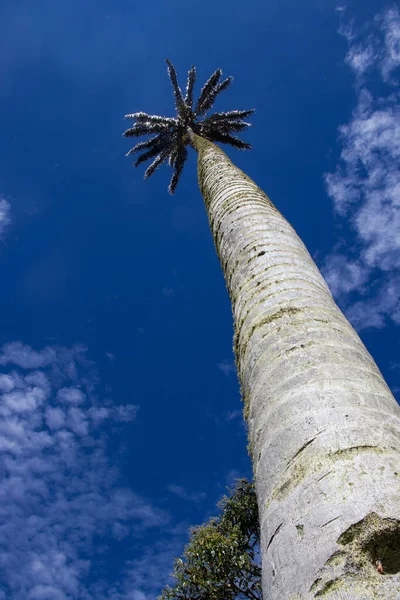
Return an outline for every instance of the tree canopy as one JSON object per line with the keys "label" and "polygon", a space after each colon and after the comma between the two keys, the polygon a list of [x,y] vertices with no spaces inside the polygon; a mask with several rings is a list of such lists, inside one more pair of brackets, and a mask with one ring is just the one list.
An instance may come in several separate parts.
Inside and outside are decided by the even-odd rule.
{"label": "tree canopy", "polygon": [[221,509],[220,517],[214,517],[202,525],[191,529],[190,539],[181,558],[175,560],[173,576],[177,583],[172,587],[167,585],[158,600],[262,600],[261,581],[261,566],[259,562],[259,548],[260,534],[256,496],[254,485],[245,479],[239,479],[231,490],[230,495],[224,496],[218,505]]}
{"label": "tree canopy", "polygon": [[197,103],[193,106],[193,93],[196,76],[195,66],[189,70],[185,96],[179,86],[175,69],[171,62],[167,58],[168,72],[174,95],[176,112],[177,116],[173,118],[147,114],[143,112],[129,114],[124,118],[136,120],[135,124],[124,132],[124,137],[139,137],[151,134],[156,134],[153,138],[137,143],[126,155],[141,153],[134,163],[136,167],[140,164],[152,158],[154,159],[145,172],[145,178],[151,176],[161,164],[167,161],[174,170],[169,188],[170,193],[173,193],[181,175],[187,156],[187,151],[186,147],[190,141],[189,130],[211,141],[221,142],[240,149],[251,149],[250,145],[231,134],[241,131],[251,125],[242,119],[252,114],[254,110],[235,110],[227,112],[215,113],[206,118],[202,118],[212,107],[218,95],[231,85],[233,78],[229,77],[221,82],[222,70],[218,69],[212,74],[201,90]]}

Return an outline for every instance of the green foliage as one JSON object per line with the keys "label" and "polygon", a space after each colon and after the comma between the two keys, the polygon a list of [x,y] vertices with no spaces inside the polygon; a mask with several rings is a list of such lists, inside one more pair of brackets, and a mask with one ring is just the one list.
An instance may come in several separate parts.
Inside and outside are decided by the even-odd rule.
{"label": "green foliage", "polygon": [[191,538],[181,558],[176,559],[173,573],[176,583],[174,587],[166,586],[158,600],[237,600],[246,598],[252,600],[262,600],[261,581],[261,568],[258,561],[260,535],[257,504],[254,485],[244,479],[237,481],[229,496],[225,496],[218,505],[223,510],[218,518],[212,518],[204,524],[191,530]]}

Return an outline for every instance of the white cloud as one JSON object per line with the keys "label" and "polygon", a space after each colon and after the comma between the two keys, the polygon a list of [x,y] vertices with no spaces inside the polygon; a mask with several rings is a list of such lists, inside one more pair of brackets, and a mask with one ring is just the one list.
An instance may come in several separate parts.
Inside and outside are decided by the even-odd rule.
{"label": "white cloud", "polygon": [[361,45],[356,45],[351,47],[346,57],[346,62],[355,72],[358,77],[362,75],[373,66],[376,60],[376,50],[374,46],[374,42],[372,38],[371,38],[368,43]]}
{"label": "white cloud", "polygon": [[390,78],[392,72],[400,66],[400,14],[397,8],[393,7],[385,12],[382,19],[382,28],[384,35],[385,50],[384,51],[381,66],[383,76],[386,81]]}
{"label": "white cloud", "polygon": [[355,327],[359,329],[370,327],[381,328],[386,325],[386,319],[389,314],[392,321],[400,326],[400,274],[397,274],[390,279],[382,284],[378,293],[370,298],[359,300],[350,306],[347,311],[347,315]]}
{"label": "white cloud", "polygon": [[400,65],[400,12],[395,6],[377,15],[372,23],[370,23],[368,29],[373,30],[366,36],[365,27],[358,31],[354,26],[354,21],[341,25],[339,32],[349,42],[349,49],[345,59],[346,63],[352,68],[358,78],[362,80],[367,71],[377,68],[383,80],[396,85],[396,81],[391,78],[392,74]]}
{"label": "white cloud", "polygon": [[2,238],[5,231],[7,229],[11,222],[10,209],[10,203],[6,200],[5,199],[0,197],[0,239]]}
{"label": "white cloud", "polygon": [[332,254],[326,258],[324,268],[324,276],[331,290],[335,295],[345,293],[347,294],[355,290],[363,291],[370,275],[370,271],[367,266],[359,261],[352,261],[343,255],[337,254]]}
{"label": "white cloud", "polygon": [[[106,451],[111,421],[114,428],[134,419],[137,411],[135,405],[115,406],[109,402],[104,407],[92,392],[95,381],[94,373],[81,348],[46,348],[38,352],[18,341],[1,347],[0,362],[4,371],[0,376],[0,471],[2,478],[0,489],[0,564],[1,568],[0,599],[7,597],[16,600],[109,600],[114,597],[107,592],[114,584],[99,578],[95,585],[93,574],[118,548],[119,540],[124,539],[133,544],[135,537],[152,527],[163,527],[170,521],[168,515],[129,489],[118,485],[118,472],[108,459]],[[129,595],[122,576],[115,588],[117,600],[128,600]]]}
{"label": "white cloud", "polygon": [[[356,236],[355,247],[335,252],[326,258],[323,272],[333,292],[345,306],[348,315],[359,329],[366,327],[382,327],[388,317],[398,323],[398,308],[400,292],[393,284],[399,273],[400,257],[400,171],[398,166],[400,158],[400,125],[399,92],[390,88],[395,82],[396,69],[400,64],[400,14],[397,9],[391,9],[374,19],[374,32],[365,38],[365,32],[355,33],[354,28],[343,28],[342,32],[350,42],[346,61],[358,77],[357,104],[349,123],[339,128],[339,140],[342,146],[340,161],[335,172],[325,176],[328,193],[332,197],[337,214],[348,219]],[[367,88],[366,75],[374,69],[382,80],[389,84],[389,93],[384,96],[376,96]],[[356,254],[357,258],[349,258],[350,254]],[[354,294],[364,296],[358,299]],[[372,310],[377,312],[373,317]]]}
{"label": "white cloud", "polygon": [[51,429],[60,429],[64,425],[65,419],[65,413],[59,408],[54,408],[48,407],[45,412],[45,418],[47,426]]}
{"label": "white cloud", "polygon": [[229,421],[231,421],[238,418],[243,418],[243,411],[240,409],[236,409],[238,410],[229,411],[226,416],[226,420]]}
{"label": "white cloud", "polygon": [[114,407],[114,411],[115,417],[118,421],[123,422],[129,422],[134,420],[137,414],[139,407],[135,405],[130,404],[126,405],[122,405]]}
{"label": "white cloud", "polygon": [[13,378],[7,375],[1,374],[0,377],[0,392],[8,392],[14,389],[14,383]]}
{"label": "white cloud", "polygon": [[3,346],[0,356],[0,365],[14,364],[23,369],[28,369],[45,367],[55,360],[56,356],[55,350],[49,347],[45,348],[39,352],[32,350],[29,346],[25,345],[20,342],[11,342]]}
{"label": "white cloud", "polygon": [[234,373],[236,370],[235,363],[232,361],[227,360],[229,359],[225,359],[218,363],[217,366],[227,377],[230,373]]}
{"label": "white cloud", "polygon": [[82,391],[75,387],[65,387],[57,391],[57,400],[62,403],[79,404],[85,401],[85,396]]}

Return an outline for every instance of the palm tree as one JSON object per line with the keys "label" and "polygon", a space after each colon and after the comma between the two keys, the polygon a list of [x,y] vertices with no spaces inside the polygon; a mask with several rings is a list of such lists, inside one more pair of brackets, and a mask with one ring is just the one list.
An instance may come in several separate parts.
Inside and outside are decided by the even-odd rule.
{"label": "palm tree", "polygon": [[167,118],[138,113],[126,116],[137,122],[123,134],[127,137],[157,134],[135,146],[128,154],[143,151],[135,164],[156,157],[144,176],[150,176],[160,164],[167,161],[174,169],[169,191],[174,192],[187,156],[187,145],[192,146],[198,153],[198,178],[215,244],[231,298],[235,327],[234,345],[248,431],[260,516],[264,599],[285,600],[320,598],[355,600],[397,600],[400,587],[400,419],[399,408],[379,370],[357,334],[334,302],[328,287],[299,237],[261,189],[229,160],[226,154],[212,142],[223,142],[242,149],[250,147],[231,134],[247,128],[244,120],[253,111],[233,111],[205,116],[218,94],[230,85],[231,77],[220,82],[222,72],[218,69],[205,84],[193,109],[194,67],[190,69],[185,97],[179,87],[174,66],[167,60],[169,74],[174,92],[177,117]]}

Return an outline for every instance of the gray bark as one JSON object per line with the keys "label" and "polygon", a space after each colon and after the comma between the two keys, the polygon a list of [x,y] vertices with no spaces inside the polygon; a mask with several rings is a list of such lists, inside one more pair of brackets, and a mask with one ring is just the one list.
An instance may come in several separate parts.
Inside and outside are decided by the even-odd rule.
{"label": "gray bark", "polygon": [[192,142],[198,153],[198,174],[211,228],[231,299],[235,328],[235,350],[244,403],[260,514],[264,600],[285,600],[322,598],[332,600],[400,600],[400,410],[378,368],[357,334],[336,305],[326,284],[301,240],[261,189],[231,162],[222,150],[210,142],[193,134]]}

